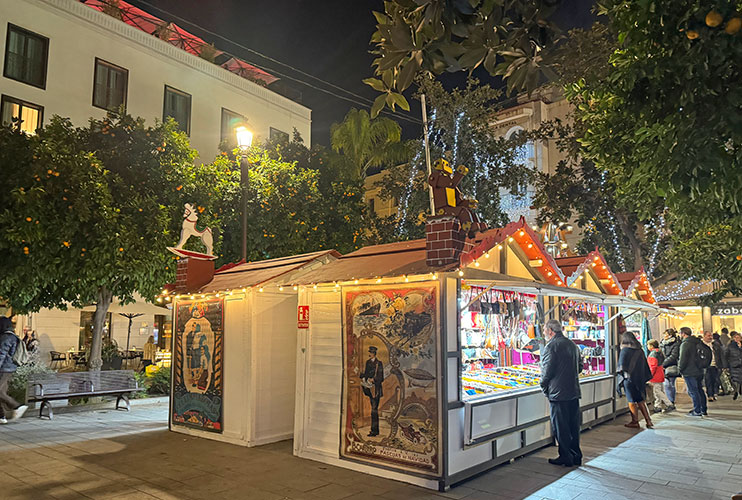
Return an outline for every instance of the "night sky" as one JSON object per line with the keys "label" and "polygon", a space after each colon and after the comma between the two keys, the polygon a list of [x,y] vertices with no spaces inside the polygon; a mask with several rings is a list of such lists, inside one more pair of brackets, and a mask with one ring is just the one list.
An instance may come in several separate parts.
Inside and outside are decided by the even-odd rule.
{"label": "night sky", "polygon": [[[131,3],[159,17],[177,24],[214,45],[247,61],[311,83],[337,94],[341,92],[243,50],[157,9],[157,7],[298,69],[372,100],[378,94],[360,81],[372,75],[369,39],[376,27],[372,10],[383,10],[383,1],[376,0],[242,0],[127,0]],[[362,106],[329,95],[283,77],[283,83],[302,93],[302,104],[312,109],[312,143],[329,144],[329,128],[332,123],[341,121],[350,108]],[[563,0],[563,4],[555,20],[562,29],[577,26],[589,26],[593,19],[591,12],[592,0]],[[403,120],[398,120],[403,127],[404,135],[411,138],[419,134],[420,126]],[[445,75],[442,82],[449,87],[459,85],[466,77],[459,75]],[[419,106],[413,106],[411,113],[416,119],[420,117]],[[474,74],[484,81],[490,81],[488,74],[478,72]]]}

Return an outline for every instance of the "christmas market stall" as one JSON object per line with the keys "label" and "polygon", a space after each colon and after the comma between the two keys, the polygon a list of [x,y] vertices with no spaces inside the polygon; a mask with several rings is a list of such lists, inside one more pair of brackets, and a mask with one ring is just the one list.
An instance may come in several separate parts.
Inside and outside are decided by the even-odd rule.
{"label": "christmas market stall", "polygon": [[294,425],[295,377],[297,318],[297,290],[276,285],[276,279],[288,279],[299,272],[321,266],[336,259],[340,255],[333,250],[268,260],[226,265],[214,272],[213,262],[194,253],[178,250],[185,257],[178,261],[177,282],[160,299],[173,305],[173,355],[169,426],[172,431],[243,445],[253,446],[291,438]]}
{"label": "christmas market stall", "polygon": [[583,347],[582,399],[583,427],[595,425],[614,416],[615,362],[608,355],[615,343],[613,331],[618,307],[654,307],[623,296],[602,269],[604,261],[598,253],[582,257],[580,285],[571,287],[555,259],[545,249],[539,236],[522,220],[468,238],[458,219],[443,215],[427,221],[426,239],[361,248],[326,265],[279,281],[285,287],[299,287],[299,307],[306,309],[309,320],[299,332],[294,452],[298,456],[442,490],[473,475],[553,442],[548,419],[548,403],[538,387],[544,321],[561,317],[567,334]]}

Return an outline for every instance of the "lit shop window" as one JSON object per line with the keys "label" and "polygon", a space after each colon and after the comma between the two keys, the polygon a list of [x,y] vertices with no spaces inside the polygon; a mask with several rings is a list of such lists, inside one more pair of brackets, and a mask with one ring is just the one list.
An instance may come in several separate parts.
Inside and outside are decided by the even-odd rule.
{"label": "lit shop window", "polygon": [[165,87],[164,104],[163,119],[170,117],[174,118],[177,123],[180,130],[190,135],[191,101],[191,95],[166,85]]}
{"label": "lit shop window", "polygon": [[5,53],[4,76],[8,78],[41,88],[45,88],[49,39],[14,25],[8,23],[8,28]]}
{"label": "lit shop window", "polygon": [[43,114],[43,107],[3,95],[1,99],[1,113],[3,126],[18,126],[20,130],[29,134],[35,134],[36,130],[42,126]]}
{"label": "lit shop window", "polygon": [[126,103],[128,80],[128,70],[96,58],[93,95],[93,105],[97,107],[112,111],[118,110],[121,106],[126,107]]}

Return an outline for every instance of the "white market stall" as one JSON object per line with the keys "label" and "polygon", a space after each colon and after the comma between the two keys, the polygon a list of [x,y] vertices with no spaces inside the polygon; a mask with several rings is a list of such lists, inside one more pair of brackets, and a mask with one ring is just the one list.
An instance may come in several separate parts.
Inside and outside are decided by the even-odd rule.
{"label": "white market stall", "polygon": [[290,438],[293,434],[294,421],[296,344],[297,324],[297,290],[276,285],[278,278],[289,280],[297,273],[321,266],[336,259],[340,254],[331,250],[276,259],[225,266],[213,273],[213,278],[193,275],[188,279],[197,286],[186,286],[186,268],[195,262],[196,275],[202,272],[211,262],[180,260],[179,265],[179,285],[164,297],[173,303],[173,347],[172,380],[169,426],[172,431],[241,445],[254,446]]}
{"label": "white market stall", "polygon": [[484,234],[463,252],[460,263],[431,268],[425,259],[431,243],[424,240],[367,247],[316,270],[299,274],[283,286],[299,285],[299,305],[308,308],[310,320],[307,329],[301,329],[297,355],[297,396],[293,452],[298,456],[442,490],[473,475],[552,442],[547,403],[538,386],[538,330],[545,319],[561,316],[575,342],[583,345],[586,373],[582,380],[583,429],[611,418],[619,411],[614,402],[615,340],[615,308],[634,307],[652,310],[653,305],[568,285],[558,266],[543,249],[537,235],[521,222]]}

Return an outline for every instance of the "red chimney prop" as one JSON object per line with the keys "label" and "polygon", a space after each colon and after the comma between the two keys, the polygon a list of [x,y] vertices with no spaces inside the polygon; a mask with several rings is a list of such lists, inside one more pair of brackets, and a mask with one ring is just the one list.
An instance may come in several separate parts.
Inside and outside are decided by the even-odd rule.
{"label": "red chimney prop", "polygon": [[212,280],[214,276],[214,260],[204,260],[192,258],[181,258],[177,263],[175,291],[179,293],[191,293],[197,291]]}

